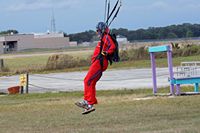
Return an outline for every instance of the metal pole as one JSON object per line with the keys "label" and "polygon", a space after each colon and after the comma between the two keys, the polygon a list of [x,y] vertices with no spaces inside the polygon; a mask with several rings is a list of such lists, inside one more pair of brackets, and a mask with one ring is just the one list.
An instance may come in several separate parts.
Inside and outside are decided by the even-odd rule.
{"label": "metal pole", "polygon": [[21,91],[20,92],[22,95],[24,93],[24,89],[23,88],[25,87],[21,86],[20,87]]}
{"label": "metal pole", "polygon": [[26,94],[28,94],[29,90],[29,73],[26,73],[26,81],[27,79],[26,84]]}
{"label": "metal pole", "polygon": [[157,94],[157,87],[156,74],[156,68],[155,57],[154,53],[151,52],[150,54],[151,62],[152,73],[153,85],[153,92],[154,96],[156,92]]}

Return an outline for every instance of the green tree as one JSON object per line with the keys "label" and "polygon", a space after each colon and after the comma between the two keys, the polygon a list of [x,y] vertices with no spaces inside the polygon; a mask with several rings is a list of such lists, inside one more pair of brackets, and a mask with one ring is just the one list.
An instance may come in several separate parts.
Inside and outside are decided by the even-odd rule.
{"label": "green tree", "polygon": [[[126,37],[130,41],[138,40],[151,39],[161,39],[176,38],[195,37],[200,37],[200,24],[198,24],[182,23],[184,24],[165,26],[167,27],[150,27],[147,29],[130,30],[122,28],[116,29],[112,29],[111,31],[117,35],[122,35]],[[86,41],[90,41],[94,40],[95,32],[90,30],[85,32],[74,34],[69,35],[71,40],[74,41],[82,42]]]}
{"label": "green tree", "polygon": [[2,31],[1,30],[0,35],[7,35],[14,34],[18,34],[18,31],[16,30],[11,29],[6,31]]}
{"label": "green tree", "polygon": [[169,34],[168,32],[167,38],[177,38],[177,35],[174,33],[170,32]]}
{"label": "green tree", "polygon": [[189,30],[189,31],[186,32],[186,37],[193,37],[193,32]]}

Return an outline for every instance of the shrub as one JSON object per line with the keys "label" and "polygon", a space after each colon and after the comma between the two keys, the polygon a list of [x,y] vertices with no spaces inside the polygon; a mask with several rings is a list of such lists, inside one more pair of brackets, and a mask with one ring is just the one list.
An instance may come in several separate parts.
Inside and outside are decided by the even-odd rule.
{"label": "shrub", "polygon": [[61,54],[59,55],[54,55],[50,56],[47,62],[46,66],[46,70],[53,70],[58,69],[71,68],[84,66],[88,66],[89,65],[91,60],[91,56],[90,55],[87,59],[75,58],[69,55],[65,54]]}
{"label": "shrub", "polygon": [[183,49],[173,49],[173,57],[177,57],[182,56],[183,52]]}
{"label": "shrub", "polygon": [[3,66],[5,67],[0,68],[0,72],[9,72],[11,70],[6,66],[7,67]]}
{"label": "shrub", "polygon": [[123,51],[120,51],[119,57],[120,55],[120,61],[128,61],[129,59],[128,52],[125,50],[121,50]]}
{"label": "shrub", "polygon": [[185,47],[182,52],[181,56],[187,56],[198,55],[200,52],[200,46],[195,45],[191,45],[186,47]]}
{"label": "shrub", "polygon": [[151,58],[149,56],[149,54],[146,48],[144,47],[140,47],[139,49],[135,49],[133,48],[126,50],[121,51],[120,54],[121,61],[127,61],[138,60],[147,59]]}
{"label": "shrub", "polygon": [[76,66],[77,62],[73,57],[65,54],[62,54],[58,55],[54,55],[50,56],[47,62],[46,67],[47,70],[57,69],[72,68]]}
{"label": "shrub", "polygon": [[141,48],[137,49],[135,53],[136,59],[140,59],[138,60],[143,59],[147,59],[148,58],[149,60],[149,54],[146,48],[145,50],[145,47],[139,47]]}
{"label": "shrub", "polygon": [[90,64],[91,60],[91,58],[83,59],[78,58],[76,59],[77,61],[77,67],[86,66],[88,66]]}
{"label": "shrub", "polygon": [[[47,62],[46,67],[47,70],[61,69],[68,68],[78,67],[87,66],[90,64],[91,60],[91,56],[90,55],[87,59],[79,58],[75,58],[69,55],[59,54],[61,55],[54,55],[50,56]],[[144,59],[148,60],[150,57],[149,58],[149,53],[145,47],[141,47],[137,49],[133,49],[124,50],[120,51],[119,56],[120,54],[120,61],[125,61],[140,60],[144,60]],[[200,54],[200,46],[195,45],[191,45],[183,48],[174,48],[173,51],[173,57],[187,56],[196,55]],[[168,55],[164,52],[162,53],[158,53],[156,54],[156,58],[166,58],[167,56]]]}

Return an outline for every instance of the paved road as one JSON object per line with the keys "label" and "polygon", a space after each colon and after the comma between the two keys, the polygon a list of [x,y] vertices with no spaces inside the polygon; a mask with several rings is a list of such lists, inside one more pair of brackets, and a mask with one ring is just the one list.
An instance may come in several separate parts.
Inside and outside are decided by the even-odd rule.
{"label": "paved road", "polygon": [[[151,69],[128,69],[124,70],[111,70],[104,72],[104,73],[101,79],[97,84],[97,90],[119,89],[128,88],[126,89],[147,88],[152,88],[152,86]],[[30,88],[29,92],[36,92],[67,91],[74,91],[83,90],[83,80],[86,74],[86,72],[71,72],[67,73],[62,73],[40,74],[31,74],[30,77]],[[19,75],[15,75],[17,76],[4,77],[0,77],[0,91],[3,92],[7,92],[7,88],[13,86],[14,86],[19,84]],[[166,68],[158,68],[157,70],[158,82],[158,87],[168,86],[169,84],[167,80],[168,78],[168,69]]]}

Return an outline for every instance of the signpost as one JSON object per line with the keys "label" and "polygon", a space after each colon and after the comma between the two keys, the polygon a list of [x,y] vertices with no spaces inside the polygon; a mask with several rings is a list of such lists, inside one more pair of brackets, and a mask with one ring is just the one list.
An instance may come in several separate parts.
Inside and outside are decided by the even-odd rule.
{"label": "signpost", "polygon": [[28,83],[29,79],[28,73],[24,74],[21,74],[20,77],[20,83],[21,89],[21,93],[22,93],[25,91],[23,90],[25,86],[26,89],[26,93],[28,94],[28,85],[29,81]]}

